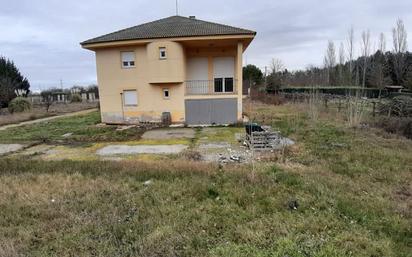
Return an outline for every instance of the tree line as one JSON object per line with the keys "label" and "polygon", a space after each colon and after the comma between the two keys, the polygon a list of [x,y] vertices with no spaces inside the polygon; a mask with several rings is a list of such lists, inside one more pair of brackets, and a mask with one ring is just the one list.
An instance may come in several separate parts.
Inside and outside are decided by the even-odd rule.
{"label": "tree line", "polygon": [[265,78],[259,69],[253,65],[246,66],[244,70],[244,79],[251,80],[255,83],[259,84],[265,81],[268,88],[276,89],[287,86],[311,86],[315,85],[320,86],[350,86],[366,88],[375,88],[382,89],[388,85],[397,85],[412,90],[412,53],[408,52],[407,37],[407,33],[403,21],[399,19],[392,31],[392,49],[388,51],[385,35],[381,33],[378,40],[376,49],[372,49],[371,35],[369,30],[363,31],[359,40],[360,46],[359,51],[360,55],[355,58],[355,54],[357,43],[353,26],[348,31],[345,42],[340,42],[338,49],[333,41],[329,41],[326,49],[323,63],[323,67],[309,66],[305,70],[289,71],[285,69],[282,63],[279,59],[273,59],[270,68],[270,72]]}

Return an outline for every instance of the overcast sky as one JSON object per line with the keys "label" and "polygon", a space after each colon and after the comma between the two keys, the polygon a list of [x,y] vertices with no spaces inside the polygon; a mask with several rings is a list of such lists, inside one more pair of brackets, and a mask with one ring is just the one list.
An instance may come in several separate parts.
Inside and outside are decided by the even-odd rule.
{"label": "overcast sky", "polygon": [[[62,78],[64,87],[69,87],[74,84],[85,85],[96,83],[96,77],[94,53],[80,47],[79,42],[97,36],[175,14],[175,0],[72,0],[68,1],[56,0],[0,0],[0,55],[12,59],[31,83],[33,91],[59,85]],[[310,64],[321,65],[328,40],[333,40],[337,46],[345,39],[348,30],[353,24],[358,41],[362,30],[370,29],[374,45],[380,32],[385,32],[387,40],[387,49],[392,50],[392,41],[391,30],[398,18],[402,18],[409,33],[412,38],[412,0],[406,0],[290,0],[286,1],[268,0],[179,0],[179,14],[185,16],[194,15],[200,19],[251,29],[257,31],[257,36],[245,53],[244,63],[255,64],[261,68],[269,64],[273,57],[280,58],[288,69],[294,70],[306,67]]]}

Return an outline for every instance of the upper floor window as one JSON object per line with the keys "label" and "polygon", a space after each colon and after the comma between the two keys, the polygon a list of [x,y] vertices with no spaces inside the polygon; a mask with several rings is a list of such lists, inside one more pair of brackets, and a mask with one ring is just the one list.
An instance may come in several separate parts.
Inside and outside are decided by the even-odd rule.
{"label": "upper floor window", "polygon": [[166,47],[160,47],[159,50],[159,58],[162,59],[166,59],[167,57],[166,51]]}
{"label": "upper floor window", "polygon": [[166,89],[163,89],[163,98],[165,99],[169,99],[170,97],[169,89],[168,88],[164,88]]}
{"label": "upper floor window", "polygon": [[131,51],[129,52],[121,52],[122,67],[124,68],[128,68],[135,67],[135,53]]}
{"label": "upper floor window", "polygon": [[213,61],[214,83],[214,92],[228,93],[229,92],[235,92],[235,82],[234,78],[235,68],[235,57],[215,57]]}
{"label": "upper floor window", "polygon": [[223,93],[234,92],[234,80],[232,77],[228,77],[226,78],[215,78],[214,81],[214,92],[221,92]]}

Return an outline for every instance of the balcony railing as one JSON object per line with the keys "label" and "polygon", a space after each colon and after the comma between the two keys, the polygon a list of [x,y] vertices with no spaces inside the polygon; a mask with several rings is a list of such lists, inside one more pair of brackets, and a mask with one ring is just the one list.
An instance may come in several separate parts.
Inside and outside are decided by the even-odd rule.
{"label": "balcony railing", "polygon": [[216,78],[213,80],[191,80],[185,81],[186,89],[186,95],[207,95],[230,94],[237,94],[237,80],[233,78]]}

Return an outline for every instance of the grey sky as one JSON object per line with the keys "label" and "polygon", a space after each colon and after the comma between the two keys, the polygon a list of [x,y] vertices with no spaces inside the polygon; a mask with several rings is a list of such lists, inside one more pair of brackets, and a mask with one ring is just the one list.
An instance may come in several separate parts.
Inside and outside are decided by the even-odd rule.
{"label": "grey sky", "polygon": [[[81,48],[79,42],[97,36],[121,29],[175,14],[175,0],[154,0],[150,1],[130,0],[103,1],[99,0],[73,0],[69,1],[53,0],[0,0],[0,54],[13,60],[29,80],[34,90],[57,86],[61,78],[65,87],[69,87],[74,84],[85,85],[96,83],[95,61],[93,52]],[[328,40],[333,40],[338,47],[341,41],[344,41],[349,27],[354,24],[357,39],[359,39],[362,30],[369,29],[375,43],[380,32],[385,32],[388,51],[392,48],[391,30],[398,18],[402,18],[409,33],[412,38],[412,0],[402,0],[381,1],[375,0],[291,0],[287,1],[269,0],[224,0],[179,0],[179,14],[185,16],[194,15],[200,19],[256,30],[259,34],[245,53],[245,62],[255,64],[262,68],[270,63],[272,57],[281,58],[289,70],[304,68],[309,64],[321,65]],[[360,48],[359,43],[355,45]]]}

